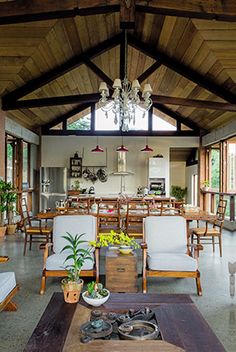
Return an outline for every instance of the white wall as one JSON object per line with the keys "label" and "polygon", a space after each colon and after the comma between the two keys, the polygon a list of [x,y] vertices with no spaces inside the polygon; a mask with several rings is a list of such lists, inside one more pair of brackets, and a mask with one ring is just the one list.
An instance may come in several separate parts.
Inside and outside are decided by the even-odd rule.
{"label": "white wall", "polygon": [[170,186],[172,185],[176,185],[182,187],[180,188],[185,188],[186,186],[186,162],[184,161],[180,161],[182,162],[170,162]]}
{"label": "white wall", "polygon": [[[145,137],[124,137],[124,145],[130,149],[127,155],[127,171],[135,173],[125,177],[126,189],[126,193],[136,193],[137,186],[147,186],[147,172],[148,158],[158,153],[163,154],[167,161],[167,176],[168,176],[166,188],[169,189],[169,147],[199,147],[199,137],[149,137],[149,145],[154,149],[153,153],[147,154],[139,151],[145,146]],[[83,153],[83,148],[88,153],[97,144],[96,137],[91,137],[83,136],[79,137],[75,136],[42,136],[42,144],[41,165],[44,167],[69,167],[69,158],[73,156],[77,150],[80,157]],[[121,137],[112,137],[99,137],[99,144],[103,149],[107,149],[107,169],[109,174],[113,172],[117,171],[117,154],[115,150],[121,143]],[[109,175],[108,181],[105,184],[98,181],[95,184],[96,193],[118,193],[120,189],[121,176]],[[82,186],[86,188],[93,183],[85,181],[81,179]],[[69,180],[73,183],[73,179]],[[97,154],[94,154],[95,159]]]}
{"label": "white wall", "polygon": [[198,174],[198,165],[194,165],[186,167],[186,178],[187,196],[187,203],[190,204],[192,203],[191,194],[192,196],[192,176]]}

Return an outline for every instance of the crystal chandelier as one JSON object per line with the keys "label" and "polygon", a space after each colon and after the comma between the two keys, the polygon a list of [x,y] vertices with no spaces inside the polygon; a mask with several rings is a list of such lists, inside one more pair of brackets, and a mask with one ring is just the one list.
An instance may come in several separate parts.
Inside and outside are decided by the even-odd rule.
{"label": "crystal chandelier", "polygon": [[109,90],[105,82],[101,82],[99,89],[100,94],[101,92],[101,97],[99,101],[99,105],[104,112],[108,119],[108,112],[111,111],[114,113],[114,123],[117,124],[119,123],[119,127],[123,132],[127,132],[129,129],[129,124],[133,123],[135,126],[136,110],[139,109],[143,112],[143,118],[145,115],[146,111],[148,111],[152,105],[151,95],[152,89],[150,84],[145,84],[142,93],[142,99],[140,99],[140,85],[137,79],[131,83],[127,77],[127,31],[125,29],[125,74],[124,81],[118,78],[114,80],[113,87],[114,91],[112,95],[111,99],[109,99]]}

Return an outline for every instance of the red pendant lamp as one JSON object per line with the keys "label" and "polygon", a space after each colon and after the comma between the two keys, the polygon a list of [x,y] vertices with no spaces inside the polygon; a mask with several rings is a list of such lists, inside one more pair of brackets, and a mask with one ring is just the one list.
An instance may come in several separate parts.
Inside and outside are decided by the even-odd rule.
{"label": "red pendant lamp", "polygon": [[99,146],[98,141],[98,136],[97,139],[97,143],[96,147],[91,150],[91,152],[98,153],[104,152],[104,150]]}
{"label": "red pendant lamp", "polygon": [[141,152],[153,152],[153,150],[150,146],[149,148],[148,142],[148,138],[146,136],[146,145],[142,150],[141,148]]}
{"label": "red pendant lamp", "polygon": [[122,138],[122,142],[121,146],[120,146],[115,150],[118,152],[128,152],[128,148],[124,146],[123,141],[123,135]]}

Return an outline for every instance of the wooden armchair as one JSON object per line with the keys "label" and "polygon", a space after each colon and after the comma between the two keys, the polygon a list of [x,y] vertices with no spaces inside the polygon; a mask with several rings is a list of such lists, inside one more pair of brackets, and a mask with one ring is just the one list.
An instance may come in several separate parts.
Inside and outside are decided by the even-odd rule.
{"label": "wooden armchair", "polygon": [[[225,215],[227,203],[227,200],[220,199],[217,209],[217,220],[216,220],[212,223],[208,221],[206,222],[205,227],[199,227],[190,229],[191,237],[191,243],[192,243],[196,240],[198,244],[201,243],[208,244],[212,244],[213,248],[213,252],[215,252],[215,244],[219,244],[220,257],[222,257],[222,231]],[[214,238],[218,238],[218,242],[216,243]]]}
{"label": "wooden armchair", "polygon": [[[49,249],[52,243],[47,243],[45,247],[44,254],[44,262],[41,283],[41,287],[40,294],[44,294],[46,287],[46,279],[49,277],[63,277],[67,276],[67,272],[63,269],[65,260],[69,253],[65,251],[61,253],[62,248],[63,248],[68,244],[62,236],[66,235],[67,232],[73,235],[85,233],[84,240],[88,241],[92,241],[96,240],[97,236],[96,217],[89,215],[62,215],[54,218],[53,231],[53,239],[54,237],[53,248],[54,254],[49,255]],[[86,277],[95,277],[97,282],[99,281],[99,249],[95,249],[94,254],[94,261],[86,260],[84,265],[82,268],[80,275]],[[88,248],[88,245],[84,243],[84,248]]]}
{"label": "wooden armchair", "polygon": [[144,239],[145,241],[141,246],[143,253],[143,293],[147,293],[147,277],[165,277],[188,278],[196,278],[197,294],[202,296],[202,291],[200,281],[200,273],[198,269],[198,251],[203,248],[200,245],[192,246],[188,244],[186,225],[186,220],[180,216],[149,216],[144,221]]}
{"label": "wooden armchair", "polygon": [[24,256],[26,253],[27,243],[31,244],[30,245],[29,248],[31,251],[32,245],[32,243],[35,242],[41,243],[43,242],[47,243],[52,242],[52,226],[50,226],[47,222],[43,222],[42,220],[32,216],[31,215],[28,209],[28,207],[25,199],[23,197],[21,207],[21,216],[23,221],[23,225],[25,234],[24,247]]}
{"label": "wooden armchair", "polygon": [[[12,299],[18,291],[20,286],[16,284],[16,281],[14,272],[1,272],[0,275],[0,313],[2,310],[11,311],[15,311],[17,310],[17,306],[12,300]],[[9,259],[8,257],[0,256],[0,263],[4,263],[8,261]]]}

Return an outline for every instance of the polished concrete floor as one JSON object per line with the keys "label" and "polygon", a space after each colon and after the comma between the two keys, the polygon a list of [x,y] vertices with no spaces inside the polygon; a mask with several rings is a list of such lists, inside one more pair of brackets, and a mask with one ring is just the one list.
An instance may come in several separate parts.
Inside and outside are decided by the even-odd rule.
{"label": "polished concrete floor", "polygon": [[[224,231],[223,238],[223,258],[219,257],[218,249],[213,255],[211,246],[205,246],[203,251],[200,256],[200,262],[201,280],[203,291],[203,296],[199,298],[196,294],[195,280],[191,279],[149,279],[148,284],[149,292],[172,293],[185,293],[190,294],[198,308],[215,333],[221,341],[228,352],[236,352],[236,296],[231,298],[229,294],[229,284],[228,261],[236,262],[236,233]],[[21,287],[20,291],[15,298],[18,308],[18,312],[0,312],[0,351],[13,352],[18,352],[22,351],[38,322],[50,299],[53,292],[60,291],[59,279],[48,279],[47,286],[47,290],[44,296],[39,295],[40,280],[43,258],[43,251],[38,249],[38,245],[36,243],[31,252],[29,250],[24,258],[23,253],[23,236],[19,234],[12,236],[8,236],[5,240],[0,242],[0,255],[8,255],[11,260],[7,263],[1,264],[0,271],[15,271],[17,280]],[[102,253],[101,267],[101,271],[104,275],[104,253]],[[141,293],[141,279],[139,279],[139,288]],[[139,259],[139,271],[141,268],[141,262]]]}

